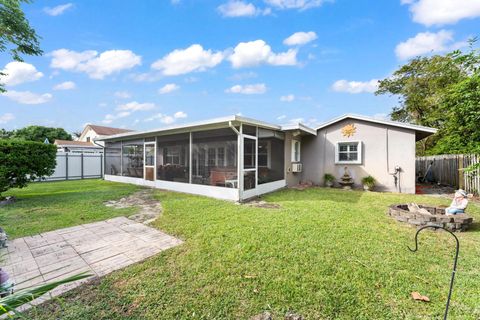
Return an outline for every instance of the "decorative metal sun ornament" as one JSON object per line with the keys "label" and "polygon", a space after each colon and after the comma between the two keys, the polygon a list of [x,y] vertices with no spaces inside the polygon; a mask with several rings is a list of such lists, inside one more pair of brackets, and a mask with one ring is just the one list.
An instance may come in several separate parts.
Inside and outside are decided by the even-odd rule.
{"label": "decorative metal sun ornament", "polygon": [[341,129],[341,130],[344,137],[349,137],[353,136],[356,132],[356,128],[354,124],[348,124]]}

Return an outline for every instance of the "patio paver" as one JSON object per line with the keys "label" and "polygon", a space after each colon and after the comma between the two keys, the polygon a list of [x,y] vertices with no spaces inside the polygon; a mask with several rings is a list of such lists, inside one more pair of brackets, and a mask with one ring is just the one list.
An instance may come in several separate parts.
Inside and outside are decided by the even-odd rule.
{"label": "patio paver", "polygon": [[[92,274],[91,278],[103,276],[111,272],[148,258],[164,250],[180,245],[182,241],[158,230],[124,217],[119,217],[111,219],[48,232],[33,236],[16,239],[10,242],[8,248],[0,250],[0,260],[3,269],[9,273],[15,285],[16,290],[60,279],[86,271]],[[61,294],[78,286],[88,280],[81,280],[76,282],[60,286],[50,293],[38,299],[32,304],[37,304]]]}

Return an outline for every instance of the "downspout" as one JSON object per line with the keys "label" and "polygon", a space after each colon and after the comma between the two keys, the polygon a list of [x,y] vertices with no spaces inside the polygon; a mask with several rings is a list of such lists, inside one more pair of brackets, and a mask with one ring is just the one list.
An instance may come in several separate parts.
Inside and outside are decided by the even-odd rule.
{"label": "downspout", "polygon": [[401,169],[398,165],[395,166],[394,171],[393,173],[390,172],[389,165],[389,130],[390,129],[386,128],[386,154],[387,168],[387,172],[388,174],[393,176],[394,180],[395,187],[397,192],[401,193],[400,179],[400,175]]}

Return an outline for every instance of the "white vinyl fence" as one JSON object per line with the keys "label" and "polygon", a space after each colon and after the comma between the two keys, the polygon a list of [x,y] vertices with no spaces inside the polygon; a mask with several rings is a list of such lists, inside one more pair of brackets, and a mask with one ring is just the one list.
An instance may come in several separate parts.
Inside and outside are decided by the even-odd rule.
{"label": "white vinyl fence", "polygon": [[50,181],[69,180],[95,178],[102,178],[104,173],[104,159],[102,153],[78,153],[58,152],[56,159],[57,162],[55,171],[51,176],[42,178],[41,181]]}
{"label": "white vinyl fence", "polygon": [[449,185],[456,188],[461,188],[467,191],[468,193],[479,194],[480,188],[480,170],[476,170],[472,172],[466,172],[465,169],[472,165],[480,162],[480,156],[469,154],[456,154],[452,155],[440,155],[420,157],[416,157],[416,171],[422,175],[425,174],[430,164],[432,165],[432,171],[434,180],[440,184]]}

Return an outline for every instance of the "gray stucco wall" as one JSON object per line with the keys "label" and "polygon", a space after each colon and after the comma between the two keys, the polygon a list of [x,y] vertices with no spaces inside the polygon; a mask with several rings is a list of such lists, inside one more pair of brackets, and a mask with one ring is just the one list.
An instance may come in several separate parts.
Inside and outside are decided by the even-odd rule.
{"label": "gray stucco wall", "polygon": [[[354,179],[356,187],[361,187],[361,179],[366,176],[371,175],[377,180],[377,190],[399,192],[395,186],[393,176],[388,173],[393,173],[396,165],[400,166],[402,170],[400,174],[400,191],[404,193],[415,193],[415,132],[412,130],[372,123],[359,120],[346,119],[318,131],[317,136],[303,137],[302,142],[302,158],[303,166],[302,181],[309,180],[317,184],[324,185],[323,176],[326,172],[332,174],[338,179],[344,174],[345,165]],[[335,164],[335,144],[344,141],[361,141],[363,150],[362,164]],[[341,130],[346,124],[355,124],[356,132],[351,138],[344,137]]]}
{"label": "gray stucco wall", "polygon": [[[287,186],[294,186],[300,183],[302,177],[302,173],[293,173],[291,170],[292,160],[291,162],[292,146],[292,140],[295,139],[302,141],[300,137],[293,138],[292,133],[287,131],[285,134],[285,177]],[[301,157],[301,161],[303,158],[303,144],[300,149]]]}

